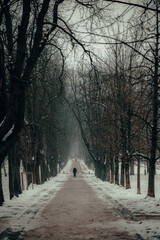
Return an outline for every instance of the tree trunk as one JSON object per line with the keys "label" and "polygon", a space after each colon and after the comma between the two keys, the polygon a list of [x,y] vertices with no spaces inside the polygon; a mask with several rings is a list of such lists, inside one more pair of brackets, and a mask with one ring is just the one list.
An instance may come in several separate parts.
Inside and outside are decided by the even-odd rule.
{"label": "tree trunk", "polygon": [[5,165],[5,160],[2,164],[2,165],[4,172],[5,177],[7,177],[7,173]]}
{"label": "tree trunk", "polygon": [[44,159],[41,164],[41,181],[42,185],[45,181],[47,181],[49,173],[48,168],[48,167],[45,162]]}
{"label": "tree trunk", "polygon": [[106,181],[110,181],[110,165],[107,161],[106,166]]}
{"label": "tree trunk", "polygon": [[103,182],[103,180],[104,171],[102,163],[100,163],[100,178]]}
{"label": "tree trunk", "polygon": [[[4,202],[4,198],[2,186],[2,178],[1,169],[2,165],[0,161],[0,206],[2,206]],[[3,161],[2,160],[2,162],[3,162]]]}
{"label": "tree trunk", "polygon": [[112,157],[110,166],[111,170],[111,174],[110,183],[114,183],[114,164],[113,159]]}
{"label": "tree trunk", "polygon": [[97,162],[96,160],[94,164],[95,170],[95,176],[97,177],[98,172],[97,168],[98,170],[97,166]]}
{"label": "tree trunk", "polygon": [[141,194],[140,183],[140,156],[138,156],[137,163],[137,194]]}
{"label": "tree trunk", "polygon": [[131,188],[130,184],[130,180],[129,167],[129,161],[128,157],[126,157],[126,161],[127,161],[125,164],[125,171],[126,185],[126,189],[127,189]]}
{"label": "tree trunk", "polygon": [[124,186],[124,160],[122,156],[121,163],[121,181],[120,182],[121,186],[125,187]]}
{"label": "tree trunk", "polygon": [[155,185],[154,187],[155,183],[155,163],[150,161],[149,164],[149,171],[148,186],[148,196],[153,197],[155,197]]}
{"label": "tree trunk", "polygon": [[9,192],[10,198],[11,200],[14,196],[13,183],[12,165],[12,156],[11,158],[9,153],[8,158],[9,172]]}
{"label": "tree trunk", "polygon": [[98,172],[97,177],[100,178],[101,176],[101,170],[100,161],[97,161],[97,174]]}
{"label": "tree trunk", "polygon": [[135,174],[134,171],[134,160],[132,159],[130,163],[130,175],[134,175]]}
{"label": "tree trunk", "polygon": [[[33,173],[34,175],[34,169],[33,162],[32,164],[31,162],[27,164],[27,168],[28,170],[26,171]],[[27,179],[28,187],[32,182],[32,175],[31,174],[27,174]],[[34,181],[34,180],[33,179],[33,181]]]}
{"label": "tree trunk", "polygon": [[57,161],[55,159],[51,159],[50,164],[50,173],[51,177],[55,177],[57,174]]}
{"label": "tree trunk", "polygon": [[96,177],[99,178],[100,178],[100,172],[101,172],[100,168],[100,164],[98,160],[97,159],[96,163],[95,167],[96,165],[95,171]]}
{"label": "tree trunk", "polygon": [[103,165],[103,179],[101,180],[106,181],[106,165]]}
{"label": "tree trunk", "polygon": [[119,185],[119,162],[118,155],[116,155],[115,158],[115,184]]}
{"label": "tree trunk", "polygon": [[20,158],[18,153],[19,149],[18,144],[16,144],[12,150],[10,152],[8,156],[9,162],[8,160],[9,166],[9,185],[10,199],[11,199],[15,196],[17,196],[22,193],[21,189],[20,178]]}
{"label": "tree trunk", "polygon": [[[40,184],[40,180],[39,167],[40,166],[39,163],[36,162],[35,169],[34,174],[35,172],[34,176],[35,175],[34,177],[35,181],[36,184]],[[37,159],[36,160],[37,162]]]}

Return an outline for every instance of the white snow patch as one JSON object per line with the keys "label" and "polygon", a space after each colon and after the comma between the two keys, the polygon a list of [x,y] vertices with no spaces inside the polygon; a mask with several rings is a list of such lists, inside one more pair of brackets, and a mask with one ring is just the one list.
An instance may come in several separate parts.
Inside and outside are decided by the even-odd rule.
{"label": "white snow patch", "polygon": [[[124,187],[104,181],[100,180],[101,179],[95,177],[93,171],[88,169],[84,162],[80,161],[83,171],[87,174],[84,178],[89,185],[97,192],[97,194],[102,200],[107,201],[107,206],[114,207],[115,209],[119,207],[123,207],[127,209],[135,216],[137,216],[137,220],[129,222],[126,228],[126,221],[121,220],[117,227],[125,229],[131,234],[137,234],[141,235],[143,239],[147,240],[151,240],[160,239],[160,221],[154,217],[158,216],[160,220],[160,186],[159,188],[160,179],[160,172],[158,169],[155,178],[155,184],[156,194],[155,198],[147,197],[148,175],[141,175],[141,194],[137,194],[137,175],[130,176],[131,178],[131,189],[125,189]],[[138,217],[138,216],[143,215],[148,215],[148,220],[140,219]]]}
{"label": "white snow patch", "polygon": [[[28,190],[24,190],[22,194],[20,194],[18,198],[16,197],[15,197],[11,200],[9,200],[8,184],[8,179],[7,177],[3,177],[3,190],[5,194],[4,194],[6,198],[3,206],[0,207],[0,219],[2,220],[6,220],[7,218],[7,222],[5,221],[0,224],[0,232],[2,232],[7,228],[12,228],[12,230],[18,230],[23,228],[27,228],[29,222],[34,218],[37,213],[39,214],[41,211],[48,203],[50,201],[55,197],[57,193],[62,187],[64,183],[68,180],[70,174],[66,174],[62,172],[63,173],[59,173],[56,177],[49,178],[51,179],[47,181],[43,184],[39,185],[34,184],[34,189],[32,189],[32,183],[29,187]],[[65,172],[69,173],[70,171],[71,161],[68,161],[68,162],[65,167]],[[3,175],[3,171],[2,169],[2,173]]]}

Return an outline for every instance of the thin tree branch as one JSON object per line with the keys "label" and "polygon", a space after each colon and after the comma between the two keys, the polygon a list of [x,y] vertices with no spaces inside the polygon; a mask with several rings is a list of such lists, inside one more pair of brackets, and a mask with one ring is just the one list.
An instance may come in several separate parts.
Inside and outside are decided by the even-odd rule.
{"label": "thin tree branch", "polygon": [[155,8],[150,8],[150,7],[138,4],[126,2],[121,1],[117,0],[103,0],[106,2],[118,3],[131,6],[138,7],[143,9],[152,11],[160,13],[160,10],[155,9],[157,8],[153,9]]}

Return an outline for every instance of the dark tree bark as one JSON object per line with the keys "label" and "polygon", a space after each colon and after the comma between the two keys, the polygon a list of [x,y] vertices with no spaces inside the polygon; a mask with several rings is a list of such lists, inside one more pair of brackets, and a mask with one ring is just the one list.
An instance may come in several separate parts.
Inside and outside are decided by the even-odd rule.
{"label": "dark tree bark", "polygon": [[11,200],[14,196],[18,197],[22,192],[21,190],[20,173],[20,161],[19,150],[19,146],[17,143],[12,150],[10,152],[8,156],[9,170],[9,186],[10,198]]}
{"label": "dark tree bark", "polygon": [[2,187],[2,176],[1,171],[2,163],[0,163],[0,206],[2,206],[4,201],[4,197]]}
{"label": "dark tree bark", "polygon": [[114,184],[112,183],[114,183],[114,176],[115,172],[114,169],[115,171],[114,167],[114,163],[112,154],[110,154],[110,168],[111,172],[110,183]]}
{"label": "dark tree bark", "polygon": [[38,158],[37,158],[35,166],[35,172],[34,170],[35,175],[34,173],[34,179],[36,184],[40,184],[41,183],[40,180],[40,175],[39,170],[40,164],[38,162]]}
{"label": "dark tree bark", "polygon": [[121,186],[123,186],[124,188],[125,184],[124,179],[124,175],[125,171],[123,170],[125,170],[125,166],[124,161],[125,161],[124,156],[122,156],[121,161],[121,171],[120,182]]}
{"label": "dark tree bark", "polygon": [[105,181],[106,181],[107,174],[106,171],[106,165],[103,165],[103,175],[102,180]]}
{"label": "dark tree bark", "polygon": [[115,184],[119,185],[119,159],[117,153],[115,156]]}
{"label": "dark tree bark", "polygon": [[49,177],[49,172],[48,167],[45,162],[44,159],[41,164],[41,183],[44,183],[46,180],[47,182],[47,180]]}
{"label": "dark tree bark", "polygon": [[[128,159],[125,165],[125,169],[126,181],[126,189],[127,189],[131,188],[130,183],[130,179],[129,166],[129,161]],[[127,156],[126,158],[128,158]]]}
{"label": "dark tree bark", "polygon": [[110,182],[110,177],[111,179],[110,174],[111,176],[110,169],[110,164],[107,160],[106,165],[106,181]]}
{"label": "dark tree bark", "polygon": [[148,196],[153,197],[155,197],[155,182],[154,184],[155,180],[155,163],[150,161],[149,164],[149,171],[148,186]]}
{"label": "dark tree bark", "polygon": [[57,159],[52,158],[50,161],[50,173],[51,177],[55,177],[57,174]]}
{"label": "dark tree bark", "polygon": [[0,36],[0,108],[1,112],[0,117],[0,123],[2,122],[5,116],[6,112],[6,81],[4,69],[4,62],[5,64],[4,57],[4,49],[2,39]]}

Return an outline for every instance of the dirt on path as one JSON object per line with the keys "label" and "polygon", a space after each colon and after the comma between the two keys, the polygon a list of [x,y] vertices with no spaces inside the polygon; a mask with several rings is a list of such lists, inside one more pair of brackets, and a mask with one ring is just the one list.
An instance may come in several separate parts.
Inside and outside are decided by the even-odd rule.
{"label": "dirt on path", "polygon": [[76,179],[71,175],[68,181],[65,182],[61,190],[57,194],[53,200],[48,204],[33,222],[30,223],[30,230],[24,229],[25,230],[19,239],[29,239],[34,240],[38,239],[53,240],[67,240],[71,239],[78,240],[84,240],[88,239],[93,240],[118,240],[125,239],[129,240],[138,239],[142,239],[137,236],[132,236],[127,233],[125,229],[121,228],[121,221],[125,221],[116,213],[114,209],[109,206],[105,202],[100,199],[84,179],[81,168],[79,162],[74,162],[74,165],[78,170]]}

